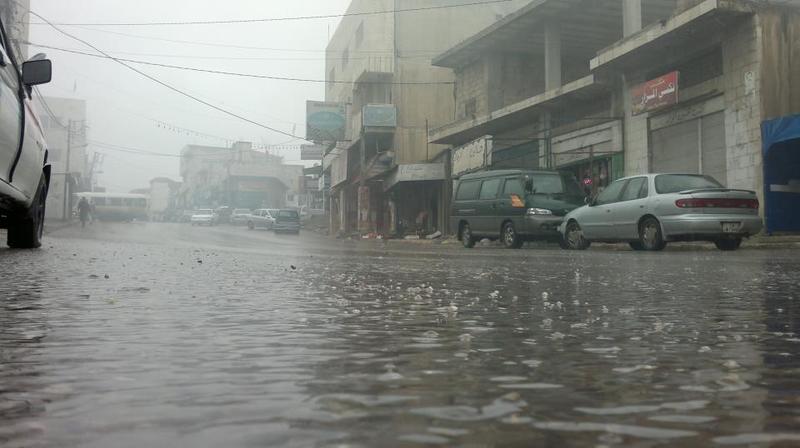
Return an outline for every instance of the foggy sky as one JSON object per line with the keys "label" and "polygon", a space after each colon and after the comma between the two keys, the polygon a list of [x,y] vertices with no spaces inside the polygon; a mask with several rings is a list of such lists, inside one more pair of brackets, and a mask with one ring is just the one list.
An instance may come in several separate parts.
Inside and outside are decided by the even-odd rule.
{"label": "foggy sky", "polygon": [[[41,87],[42,95],[86,99],[88,111],[89,140],[178,155],[185,144],[225,145],[218,139],[192,136],[160,127],[148,118],[227,138],[273,144],[289,142],[290,138],[263,129],[217,112],[154,83],[112,61],[30,47],[30,55],[44,51],[54,62],[53,83]],[[292,77],[324,79],[324,48],[340,19],[323,19],[246,24],[133,27],[116,26],[84,28],[64,25],[64,29],[114,56],[209,69]],[[344,13],[350,0],[135,0],[31,0],[31,9],[54,22],[132,22],[262,18]],[[324,99],[324,84],[241,78],[147,66],[135,65],[139,69],[205,100],[262,123],[298,135],[304,135],[305,103],[307,99]],[[98,184],[116,192],[146,187],[151,177],[164,176],[179,180],[179,158],[131,154],[91,145],[88,150],[106,154]],[[89,52],[94,51],[45,25],[31,26],[30,40],[34,43]],[[257,50],[224,48],[149,40],[96,31],[100,30],[177,40],[275,48],[280,50]],[[193,58],[190,56],[264,58],[268,60],[230,60]],[[278,151],[289,162],[299,159],[299,151]],[[171,56],[167,57],[124,53],[151,53]]]}

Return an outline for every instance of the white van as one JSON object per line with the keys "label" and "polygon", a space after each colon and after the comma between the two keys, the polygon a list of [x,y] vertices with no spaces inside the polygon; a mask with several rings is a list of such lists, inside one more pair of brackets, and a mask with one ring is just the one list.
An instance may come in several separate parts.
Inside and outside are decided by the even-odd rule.
{"label": "white van", "polygon": [[0,22],[0,228],[8,228],[7,243],[11,248],[40,248],[44,220],[45,204],[50,178],[50,166],[47,159],[47,149],[41,124],[32,106],[31,87],[51,81],[52,70],[51,61],[45,59],[31,60],[20,65],[6,33],[4,25]]}

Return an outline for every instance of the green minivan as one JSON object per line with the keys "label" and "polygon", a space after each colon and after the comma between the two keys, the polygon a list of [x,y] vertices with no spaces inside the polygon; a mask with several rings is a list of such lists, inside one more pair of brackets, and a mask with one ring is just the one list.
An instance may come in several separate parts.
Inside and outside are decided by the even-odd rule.
{"label": "green minivan", "polygon": [[558,228],[566,214],[585,204],[585,194],[572,175],[552,171],[498,170],[465,175],[460,178],[455,189],[451,211],[451,231],[456,234],[466,248],[472,248],[480,238],[500,239],[506,248],[520,248],[526,240],[547,240],[560,241]]}

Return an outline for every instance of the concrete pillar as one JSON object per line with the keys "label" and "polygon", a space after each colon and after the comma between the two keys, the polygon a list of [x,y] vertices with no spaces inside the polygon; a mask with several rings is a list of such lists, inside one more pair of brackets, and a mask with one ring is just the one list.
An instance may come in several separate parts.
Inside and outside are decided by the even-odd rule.
{"label": "concrete pillar", "polygon": [[561,33],[559,25],[553,22],[548,22],[545,26],[545,85],[546,91],[559,88],[562,84],[561,53]]}
{"label": "concrete pillar", "polygon": [[642,0],[622,0],[623,22],[623,33],[625,37],[629,36],[638,32],[642,29],[642,6],[641,4]]}

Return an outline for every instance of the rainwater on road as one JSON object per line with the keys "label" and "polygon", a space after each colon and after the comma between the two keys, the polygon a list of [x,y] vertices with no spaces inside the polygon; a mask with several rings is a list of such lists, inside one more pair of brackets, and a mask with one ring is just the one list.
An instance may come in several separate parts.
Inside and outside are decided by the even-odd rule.
{"label": "rainwater on road", "polygon": [[196,228],[183,224],[96,224],[84,230],[74,227],[52,231],[40,251],[0,251],[0,445],[12,447],[222,447],[338,447],[445,446],[487,447],[574,446],[799,446],[800,438],[800,260],[796,251],[742,250],[731,254],[701,249],[651,253],[597,249],[582,253],[564,252],[555,247],[511,251],[430,244],[334,241],[308,233],[296,237],[230,227]]}

